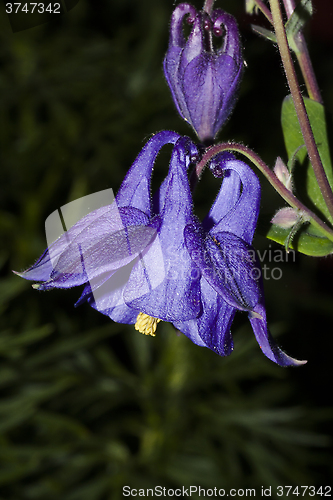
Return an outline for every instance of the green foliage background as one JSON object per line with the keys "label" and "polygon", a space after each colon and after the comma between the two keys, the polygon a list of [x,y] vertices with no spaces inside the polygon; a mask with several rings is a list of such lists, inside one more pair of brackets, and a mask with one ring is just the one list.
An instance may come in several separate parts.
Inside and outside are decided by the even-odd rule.
{"label": "green foliage background", "polygon": [[[280,280],[266,279],[265,285],[269,324],[280,345],[297,358],[310,360],[300,369],[281,369],[262,356],[245,315],[239,314],[234,323],[235,350],[229,358],[221,358],[207,350],[196,346],[166,323],[159,324],[156,339],[143,337],[130,326],[117,325],[87,306],[73,309],[79,290],[44,292],[33,291],[29,284],[10,272],[25,269],[35,261],[46,245],[44,226],[47,215],[71,200],[108,188],[117,191],[124,175],[147,138],[155,131],[168,128],[194,136],[177,115],[162,73],[162,58],[167,46],[169,20],[173,7],[172,0],[103,0],[83,0],[66,15],[50,23],[13,34],[2,4],[0,8],[0,123],[1,204],[0,219],[1,242],[0,321],[0,500],[97,500],[122,498],[122,487],[189,486],[243,488],[280,485],[328,485],[333,474],[330,433],[332,413],[332,257],[316,259],[300,255],[282,263],[268,262],[278,246],[264,238],[266,220],[282,203],[264,179],[261,223],[255,242],[270,269],[280,266],[284,274]],[[215,2],[236,15],[242,30],[247,68],[235,113],[222,132],[221,138],[241,141],[253,148],[271,165],[278,154],[286,159],[279,119],[281,103],[287,91],[276,49],[251,33],[242,0]],[[332,111],[333,95],[331,85],[333,74],[332,43],[318,39],[312,31],[307,34],[325,100]],[[197,214],[205,215],[219,187],[217,181],[206,174],[196,193]],[[168,154],[162,154],[155,171],[156,183],[167,173]]]}

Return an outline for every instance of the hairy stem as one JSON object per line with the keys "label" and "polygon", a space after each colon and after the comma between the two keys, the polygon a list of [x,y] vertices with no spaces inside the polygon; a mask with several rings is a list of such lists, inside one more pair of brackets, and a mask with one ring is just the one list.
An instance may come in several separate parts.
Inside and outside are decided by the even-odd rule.
{"label": "hairy stem", "polygon": [[304,205],[288,190],[267,165],[256,153],[249,148],[239,143],[222,143],[210,147],[204,154],[200,162],[196,166],[195,172],[197,179],[199,179],[207,163],[217,154],[223,151],[232,151],[240,153],[246,157],[263,173],[270,183],[275,189],[290,206],[307,214],[312,224],[323,232],[329,240],[333,241],[333,230],[328,227],[321,219]]}
{"label": "hairy stem", "polygon": [[315,141],[297,79],[295,70],[289,48],[280,7],[279,0],[270,0],[271,11],[273,19],[275,31],[281,57],[285,71],[301,129],[305,145],[306,145],[310,161],[314,170],[315,176],[328,209],[333,219],[333,194],[324,170]]}
{"label": "hairy stem", "polygon": [[[319,88],[313,68],[312,64],[303,33],[300,30],[294,37],[294,41],[297,48],[296,55],[302,73],[309,97],[314,100],[322,104],[323,103]],[[283,0],[284,5],[288,18],[290,18],[294,11],[296,7],[294,0]]]}

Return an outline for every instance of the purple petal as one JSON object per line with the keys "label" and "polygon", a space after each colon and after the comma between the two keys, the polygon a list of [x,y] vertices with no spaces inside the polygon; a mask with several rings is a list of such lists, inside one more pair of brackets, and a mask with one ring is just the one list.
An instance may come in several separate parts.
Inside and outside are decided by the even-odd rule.
{"label": "purple petal", "polygon": [[[169,184],[169,173],[162,183],[157,193],[155,193],[153,201],[154,208],[156,213],[162,213],[164,209],[165,205],[165,199]],[[188,137],[184,136],[183,138],[185,147],[186,147],[187,153],[184,160],[184,167],[187,172],[189,166],[195,162],[199,156],[198,148]],[[191,197],[191,203],[193,203]]]}
{"label": "purple petal", "polygon": [[187,3],[182,3],[177,5],[173,12],[171,21],[170,26],[170,35],[169,44],[171,47],[175,46],[180,48],[184,48],[186,42],[183,31],[183,25],[184,17],[189,14],[192,19],[194,19],[197,13],[195,8],[191,4]]}
{"label": "purple petal", "polygon": [[[218,233],[224,231],[230,232],[238,236],[250,244],[252,241],[258,218],[260,206],[260,181],[250,167],[240,160],[233,160],[229,159],[225,160],[226,156],[222,154],[216,156],[213,161],[213,169],[218,163],[222,170],[226,171],[231,170],[238,174],[242,184],[242,192],[232,209],[225,214],[225,206],[223,184],[225,180],[223,180],[221,190],[213,206],[214,214],[210,213],[208,217],[212,217],[217,221],[219,210],[221,215],[220,219],[211,230],[210,233],[213,238]],[[236,190],[235,199],[238,192]]]}
{"label": "purple petal", "polygon": [[[208,19],[207,14],[201,11],[197,13],[197,14],[194,20],[191,32],[185,45],[183,45],[184,50],[183,50],[180,63],[178,78],[182,76],[184,69],[191,61],[201,54],[206,52],[204,44],[205,33],[204,26],[204,21]],[[184,83],[182,80],[182,86]]]}
{"label": "purple petal", "polygon": [[227,356],[233,351],[233,342],[230,330],[231,326],[236,310],[225,302],[207,282],[204,278],[201,281],[201,298],[203,310],[202,314],[196,319],[184,322],[174,322],[174,326],[191,339],[195,343],[199,345],[205,346],[222,356]]}
{"label": "purple petal", "polygon": [[189,117],[186,111],[187,106],[183,95],[180,90],[178,78],[178,71],[181,55],[186,42],[183,31],[183,27],[184,17],[189,14],[194,20],[196,16],[196,11],[194,7],[186,3],[182,3],[176,7],[173,13],[170,26],[170,31],[169,48],[163,63],[164,69],[164,73],[171,91],[171,92],[179,114],[188,121]]}
{"label": "purple petal", "polygon": [[181,56],[183,49],[178,47],[170,47],[165,58],[163,63],[164,73],[168,84],[171,91],[173,100],[176,106],[178,112],[183,119],[190,122],[190,117],[187,110],[187,105],[178,80],[178,70]]}
{"label": "purple petal", "polygon": [[240,195],[241,183],[239,175],[235,172],[231,170],[227,170],[224,175],[222,184],[219,192],[208,214],[202,223],[203,229],[207,232],[220,222],[223,217],[235,206],[238,201]]}
{"label": "purple petal", "polygon": [[257,273],[253,262],[255,257],[254,252],[245,242],[232,233],[222,232],[218,233],[212,238],[209,234],[204,240],[204,235],[200,225],[197,223],[186,226],[184,233],[185,240],[188,251],[192,258],[199,268],[202,275],[213,289],[231,306],[241,310],[251,311],[258,302],[260,295],[260,291],[257,280]]}
{"label": "purple petal", "polygon": [[44,281],[48,280],[51,274],[53,267],[50,257],[48,249],[46,249],[33,266],[22,272],[12,271],[17,275],[27,280],[38,281]]}
{"label": "purple petal", "polygon": [[[193,220],[192,209],[192,198],[186,172],[188,158],[189,140],[181,137],[174,148],[170,164],[169,174],[165,183],[164,206],[159,217],[161,224],[158,234],[160,249],[153,245],[142,254],[142,260],[134,267],[129,281],[125,291],[125,300],[128,305],[149,315],[166,321],[185,320],[196,317],[200,313],[201,307],[200,300],[199,277],[196,267],[189,255],[185,246],[183,233],[185,226]],[[158,279],[164,272],[165,276],[161,283],[157,285]]]}
{"label": "purple petal", "polygon": [[[83,242],[87,236],[87,238],[97,239],[106,235],[110,232],[115,232],[123,228],[123,224],[115,202],[110,205],[102,207],[90,213],[81,219],[55,241],[49,247],[31,268],[20,274],[25,279],[37,281],[45,281],[49,280],[50,276],[58,261],[61,255],[63,255],[71,244],[75,241],[79,244]],[[78,258],[81,258],[79,250],[77,250]],[[140,212],[140,215],[146,219],[146,216]]]}
{"label": "purple petal", "polygon": [[267,327],[265,306],[261,303],[256,306],[253,312],[248,315],[257,341],[263,353],[272,361],[282,366],[299,366],[304,364],[308,361],[294,359],[282,351],[276,344],[272,336]]}
{"label": "purple petal", "polygon": [[151,177],[153,168],[157,155],[162,147],[169,143],[175,144],[179,137],[175,132],[167,131],[162,131],[153,136],[143,148],[129,170],[116,196],[116,200],[118,207],[123,207],[130,206],[138,209],[145,213],[148,217],[151,217]]}
{"label": "purple petal", "polygon": [[193,343],[202,347],[208,347],[202,339],[199,334],[198,321],[198,319],[190,319],[192,320],[182,321],[174,321],[173,323],[174,327],[189,338]]}
{"label": "purple petal", "polygon": [[200,54],[190,62],[187,62],[185,52],[183,52],[179,70],[180,78],[182,82],[182,89],[187,105],[189,115],[191,119],[190,123],[196,131],[201,141],[208,140],[214,138],[218,131],[230,115],[236,100],[236,93],[233,87],[234,82],[238,84],[237,75],[239,70],[232,58],[226,55],[222,55],[218,56],[213,53],[206,53]]}
{"label": "purple petal", "polygon": [[130,264],[112,274],[111,276],[100,277],[100,283],[96,280],[87,284],[81,296],[75,305],[76,307],[86,302],[92,307],[103,314],[109,316],[114,322],[129,324],[134,324],[140,311],[137,311],[129,307],[125,304],[123,296],[126,285],[133,267],[133,263]]}
{"label": "purple petal", "polygon": [[223,44],[217,54],[225,54],[231,57],[235,61],[237,65],[242,65],[243,62],[242,57],[242,50],[238,28],[237,23],[234,17],[221,9],[215,9],[212,14],[212,20],[214,25],[214,29],[219,28],[223,25],[225,33],[224,35]]}
{"label": "purple petal", "polygon": [[130,207],[117,209],[115,203],[107,207],[104,207],[90,214],[81,220],[55,242],[37,263],[29,270],[21,275],[27,279],[38,280],[42,279],[44,283],[36,287],[42,290],[57,288],[68,288],[82,284],[97,277],[103,273],[115,271],[133,260],[146,246],[150,244],[157,235],[156,228],[148,227],[148,217],[139,210]]}
{"label": "purple petal", "polygon": [[86,240],[80,246],[75,242],[69,246],[67,250],[60,257],[55,268],[51,274],[50,281],[40,286],[41,289],[55,288],[66,288],[79,285],[92,280],[102,274],[120,269],[128,264],[147,247],[152,244],[157,234],[155,229],[147,226],[130,226],[118,232],[109,235],[96,241]]}

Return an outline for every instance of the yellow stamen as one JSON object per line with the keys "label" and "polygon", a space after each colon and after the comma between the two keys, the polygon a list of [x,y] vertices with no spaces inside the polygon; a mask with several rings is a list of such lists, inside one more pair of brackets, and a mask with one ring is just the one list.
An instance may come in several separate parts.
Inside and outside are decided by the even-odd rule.
{"label": "yellow stamen", "polygon": [[137,315],[137,320],[135,325],[135,329],[139,331],[141,333],[146,335],[155,336],[157,325],[161,320],[157,318],[152,317],[141,312]]}

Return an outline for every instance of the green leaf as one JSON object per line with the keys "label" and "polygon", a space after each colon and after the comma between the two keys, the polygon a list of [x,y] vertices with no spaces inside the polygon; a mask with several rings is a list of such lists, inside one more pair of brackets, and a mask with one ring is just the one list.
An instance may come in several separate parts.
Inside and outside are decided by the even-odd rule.
{"label": "green leaf", "polygon": [[285,28],[289,43],[292,49],[296,52],[298,50],[296,45],[294,42],[294,37],[311,17],[313,12],[312,1],[310,0],[301,0],[288,20],[285,26]]}
{"label": "green leaf", "polygon": [[251,29],[256,33],[263,37],[264,38],[276,44],[277,42],[276,36],[274,32],[263,27],[256,25],[251,25]]}
{"label": "green leaf", "polygon": [[[295,42],[295,37],[297,34],[311,17],[313,12],[312,4],[312,0],[301,0],[290,17],[285,25],[286,34],[290,48],[296,53],[299,51],[296,43]],[[263,27],[255,25],[251,25],[252,30],[256,33],[275,44],[277,44],[276,36],[274,32]]]}
{"label": "green leaf", "polygon": [[[311,224],[307,224],[295,235],[289,246],[290,248],[307,255],[319,257],[333,253],[333,242],[320,233],[320,232],[316,227]],[[283,245],[288,237],[291,229],[283,229],[278,226],[273,224],[266,235],[270,239]]]}
{"label": "green leaf", "polygon": [[[329,149],[324,107],[319,103],[308,98],[304,98],[305,105],[318,150],[330,185],[333,186],[333,175]],[[304,170],[302,177],[303,192],[301,193],[306,199],[302,200],[312,210],[318,213],[319,216],[324,217],[329,221],[333,222],[326,205],[318,184],[312,167],[307,157],[305,148],[301,148],[298,152],[296,157]],[[296,149],[304,143],[299,123],[297,117],[293,101],[290,95],[283,100],[281,120],[285,144],[288,154],[288,158],[292,157]]]}

